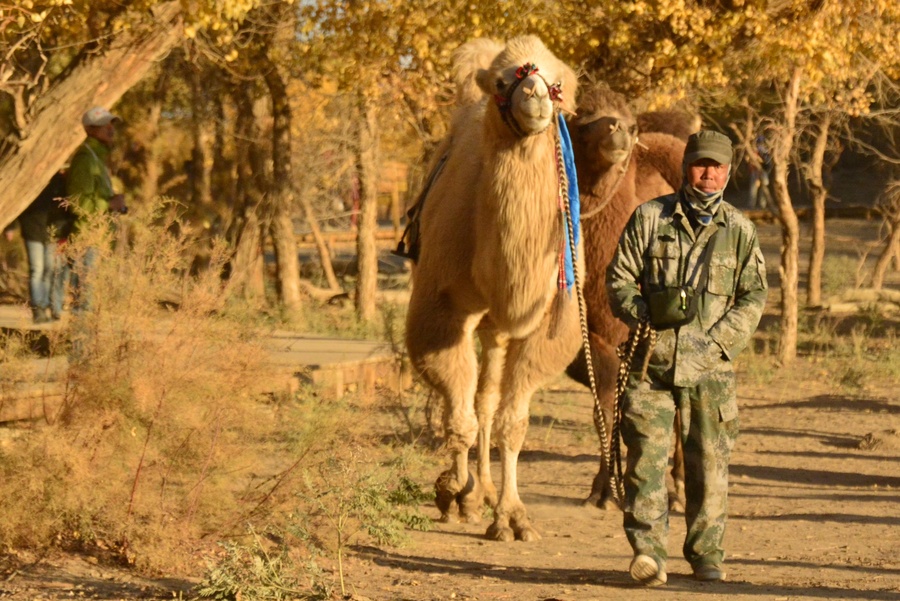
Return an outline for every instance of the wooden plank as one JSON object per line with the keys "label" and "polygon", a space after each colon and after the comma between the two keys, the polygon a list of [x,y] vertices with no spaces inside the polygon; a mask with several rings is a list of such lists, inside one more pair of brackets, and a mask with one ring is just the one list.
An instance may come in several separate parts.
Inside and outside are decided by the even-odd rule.
{"label": "wooden plank", "polygon": [[43,383],[31,383],[21,384],[0,390],[0,423],[25,420],[44,419],[52,419],[58,414],[64,399],[65,385],[61,382],[47,382]]}

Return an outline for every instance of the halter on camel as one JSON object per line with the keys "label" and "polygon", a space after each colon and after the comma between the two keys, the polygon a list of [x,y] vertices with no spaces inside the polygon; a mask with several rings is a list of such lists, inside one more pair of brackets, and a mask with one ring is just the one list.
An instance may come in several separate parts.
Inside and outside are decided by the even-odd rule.
{"label": "halter on camel", "polygon": [[517,69],[515,73],[516,79],[503,94],[494,94],[494,100],[505,123],[518,137],[525,137],[542,133],[547,129],[531,133],[524,132],[516,120],[511,110],[513,94],[527,77],[535,75],[543,81],[548,89],[550,98],[557,109],[562,99],[562,82],[557,82],[551,85],[539,73],[539,68],[532,63],[526,63]]}

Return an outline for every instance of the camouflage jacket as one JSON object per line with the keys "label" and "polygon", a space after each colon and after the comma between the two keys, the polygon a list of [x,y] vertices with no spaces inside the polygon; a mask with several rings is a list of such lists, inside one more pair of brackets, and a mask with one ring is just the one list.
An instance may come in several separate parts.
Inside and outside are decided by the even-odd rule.
{"label": "camouflage jacket", "polygon": [[734,207],[723,200],[709,227],[717,229],[695,246],[695,233],[676,193],[649,201],[636,209],[622,233],[614,258],[608,268],[606,281],[612,312],[632,329],[648,311],[645,295],[654,290],[694,283],[697,290],[697,313],[690,322],[677,328],[660,332],[649,366],[663,381],[675,386],[694,386],[710,373],[732,370],[731,362],[748,343],[760,320],[767,296],[767,284],[764,258],[760,249],[755,226]]}
{"label": "camouflage jacket", "polygon": [[77,208],[78,217],[75,226],[76,231],[81,228],[88,216],[107,212],[109,208],[109,202],[114,194],[112,184],[106,163],[110,153],[109,148],[97,139],[88,137],[73,155],[67,175],[67,194]]}

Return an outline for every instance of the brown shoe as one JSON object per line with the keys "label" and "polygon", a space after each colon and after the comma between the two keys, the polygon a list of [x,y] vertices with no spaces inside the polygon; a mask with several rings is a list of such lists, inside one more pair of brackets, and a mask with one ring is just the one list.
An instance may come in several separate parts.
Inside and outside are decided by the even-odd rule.
{"label": "brown shoe", "polygon": [[720,582],[726,580],[726,573],[720,565],[701,565],[694,569],[694,576],[697,580],[711,582]]}
{"label": "brown shoe", "polygon": [[632,578],[643,585],[649,587],[661,586],[667,582],[667,575],[656,559],[648,555],[642,554],[638,554],[634,558],[630,566],[629,571]]}

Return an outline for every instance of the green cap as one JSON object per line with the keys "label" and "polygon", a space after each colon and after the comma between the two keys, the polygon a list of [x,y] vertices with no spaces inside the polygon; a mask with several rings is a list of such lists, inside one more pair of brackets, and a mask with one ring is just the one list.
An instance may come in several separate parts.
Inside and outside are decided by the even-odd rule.
{"label": "green cap", "polygon": [[702,130],[691,135],[688,139],[684,156],[684,164],[689,165],[703,158],[713,159],[721,164],[731,164],[733,156],[733,151],[730,139],[724,134],[711,130]]}

